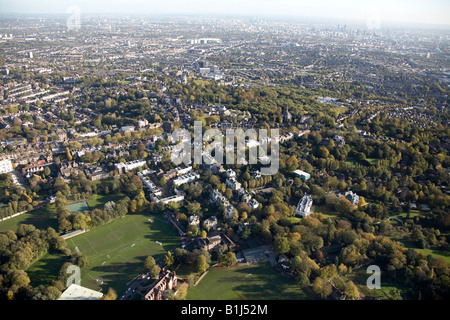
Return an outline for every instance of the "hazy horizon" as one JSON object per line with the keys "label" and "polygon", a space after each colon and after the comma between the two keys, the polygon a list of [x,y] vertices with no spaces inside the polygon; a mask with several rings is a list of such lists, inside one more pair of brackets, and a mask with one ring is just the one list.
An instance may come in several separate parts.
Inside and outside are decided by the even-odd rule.
{"label": "hazy horizon", "polygon": [[370,19],[375,19],[382,23],[393,23],[450,26],[450,2],[443,0],[433,0],[429,1],[417,0],[408,1],[404,0],[392,1],[383,0],[375,1],[362,1],[346,0],[338,2],[330,0],[229,0],[225,1],[211,0],[130,0],[126,1],[112,0],[80,0],[68,1],[46,0],[35,1],[27,0],[0,0],[0,13],[7,14],[67,14],[72,6],[78,7],[81,14],[159,15],[208,15],[272,17],[326,19],[349,21],[366,21]]}

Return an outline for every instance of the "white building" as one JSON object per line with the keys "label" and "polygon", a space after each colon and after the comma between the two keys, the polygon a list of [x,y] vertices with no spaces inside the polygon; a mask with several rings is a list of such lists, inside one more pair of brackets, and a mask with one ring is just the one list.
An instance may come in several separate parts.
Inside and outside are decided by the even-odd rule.
{"label": "white building", "polygon": [[226,179],[226,185],[231,189],[234,191],[238,191],[242,187],[240,182],[237,181],[235,177],[231,177]]}
{"label": "white building", "polygon": [[193,170],[192,166],[188,166],[184,168],[175,168],[176,171],[178,176],[184,175],[188,173]]}
{"label": "white building", "polygon": [[212,216],[205,220],[204,219],[203,226],[205,228],[209,228],[211,229],[216,228],[217,224],[218,224],[216,216]]}
{"label": "white building", "polygon": [[306,217],[310,214],[310,210],[313,202],[312,197],[311,195],[304,195],[302,199],[299,202],[296,209],[296,215],[298,215],[302,217]]}
{"label": "white building", "polygon": [[175,179],[174,179],[173,183],[175,187],[177,187],[183,184],[191,182],[199,178],[200,176],[199,174],[195,173],[188,173],[188,174],[181,176]]}
{"label": "white building", "polygon": [[359,200],[359,196],[351,191],[346,191],[344,195],[346,199],[347,199],[353,204],[358,204],[360,199]]}
{"label": "white building", "polygon": [[225,212],[228,219],[232,219],[234,214],[234,212],[236,209],[233,205],[229,204],[229,205],[225,207]]}
{"label": "white building", "polygon": [[144,185],[150,193],[151,195],[156,196],[161,196],[162,194],[162,192],[160,188],[154,184],[152,180],[148,177],[146,177],[144,172],[140,173],[139,171],[137,174],[138,176],[141,180]]}
{"label": "white building", "polygon": [[118,170],[119,174],[128,172],[132,170],[143,166],[146,164],[146,160],[141,159],[139,160],[132,161],[125,163],[118,163],[114,165],[117,170]]}
{"label": "white building", "polygon": [[294,173],[296,175],[301,178],[301,179],[305,181],[309,179],[311,177],[310,174],[301,170],[295,170]]}
{"label": "white building", "polygon": [[138,128],[142,128],[148,125],[149,123],[147,119],[142,119],[144,120],[138,120],[137,124]]}
{"label": "white building", "polygon": [[257,209],[259,206],[259,202],[256,200],[252,198],[247,204],[253,209]]}
{"label": "white building", "polygon": [[136,129],[135,128],[134,126],[123,126],[122,128],[121,126],[120,132],[123,133],[128,132],[132,132]]}
{"label": "white building", "polygon": [[191,215],[193,216],[189,216],[188,221],[189,224],[192,225],[198,226],[200,223],[199,217],[196,215]]}
{"label": "white building", "polygon": [[0,174],[12,172],[13,170],[12,163],[10,159],[8,159],[0,161]]}
{"label": "white building", "polygon": [[231,178],[236,176],[236,175],[235,171],[231,169],[227,169],[226,171],[227,177]]}
{"label": "white building", "polygon": [[102,293],[88,288],[86,288],[76,284],[72,284],[63,292],[58,300],[99,300],[103,295]]}
{"label": "white building", "polygon": [[165,204],[172,202],[179,202],[184,200],[184,196],[182,195],[174,195],[169,197],[161,199],[158,201],[156,202],[161,202]]}

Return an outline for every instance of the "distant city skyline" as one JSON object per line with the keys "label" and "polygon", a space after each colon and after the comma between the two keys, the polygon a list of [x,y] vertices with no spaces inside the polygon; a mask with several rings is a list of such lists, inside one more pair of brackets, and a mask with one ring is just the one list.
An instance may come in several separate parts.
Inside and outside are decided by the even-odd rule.
{"label": "distant city skyline", "polygon": [[0,13],[46,14],[66,14],[68,9],[72,6],[77,6],[82,14],[100,13],[108,14],[213,14],[263,16],[281,16],[321,18],[329,18],[345,20],[376,20],[380,22],[392,22],[426,24],[436,24],[450,26],[450,0],[394,0],[363,1],[347,0],[338,1],[326,0],[228,0],[224,1],[214,0],[115,0],[75,0],[71,1],[43,0],[0,0]]}

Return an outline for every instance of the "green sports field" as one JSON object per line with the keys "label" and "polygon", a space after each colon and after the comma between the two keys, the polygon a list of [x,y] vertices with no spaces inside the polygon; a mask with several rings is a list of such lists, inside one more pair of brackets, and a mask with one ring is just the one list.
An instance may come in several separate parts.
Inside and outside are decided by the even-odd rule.
{"label": "green sports field", "polygon": [[285,300],[305,300],[310,298],[304,290],[296,283],[294,279],[286,278],[271,271],[269,267],[258,265],[244,265],[230,269],[220,270],[213,267],[197,286],[189,287],[188,293],[186,299],[189,300]]}
{"label": "green sports field", "polygon": [[[88,267],[82,270],[81,277],[81,285],[96,290],[102,288],[104,293],[110,286],[119,294],[127,288],[127,284],[137,276],[143,269],[143,262],[146,256],[151,255],[158,261],[166,252],[180,245],[178,234],[159,216],[140,215],[129,215],[102,226],[93,229],[85,233],[66,240],[70,249],[86,254],[90,263]],[[103,285],[97,284],[96,279],[103,280]],[[160,241],[162,245],[155,243]]]}
{"label": "green sports field", "polygon": [[47,207],[40,207],[28,212],[1,222],[0,223],[0,231],[11,230],[15,232],[20,224],[30,224],[34,226],[39,229],[46,229],[51,226],[53,229],[58,230],[58,223],[57,218],[54,214],[53,210],[48,210]]}

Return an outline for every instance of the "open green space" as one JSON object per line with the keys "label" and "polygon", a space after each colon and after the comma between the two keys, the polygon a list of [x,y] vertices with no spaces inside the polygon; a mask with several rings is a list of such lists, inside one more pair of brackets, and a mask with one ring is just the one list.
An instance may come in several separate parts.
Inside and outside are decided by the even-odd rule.
{"label": "open green space", "polygon": [[319,205],[321,206],[315,205],[312,206],[312,211],[315,213],[321,213],[326,217],[331,218],[335,218],[339,216],[340,215],[331,210],[324,205]]}
{"label": "open green space", "polygon": [[413,249],[425,255],[430,255],[436,258],[443,258],[447,264],[450,264],[450,252],[448,251],[443,250],[435,248],[425,248],[427,249],[418,248],[414,243],[414,242],[407,240],[400,240],[405,248],[412,249]]}
{"label": "open green space", "polygon": [[374,165],[378,163],[379,159],[373,158],[366,158],[365,161],[367,165]]}
{"label": "open green space", "polygon": [[450,252],[445,250],[443,250],[436,248],[427,248],[425,249],[417,247],[417,246],[414,242],[410,240],[409,235],[408,233],[404,232],[400,232],[396,231],[398,232],[394,232],[388,237],[392,239],[392,240],[399,241],[405,248],[409,249],[413,249],[425,255],[430,255],[436,258],[443,258],[448,265],[450,264]]}
{"label": "open green space", "polygon": [[361,160],[360,160],[353,158],[349,157],[346,159],[346,163],[347,162],[354,165],[359,165],[368,166],[375,165],[378,163],[379,159],[373,158],[368,158]]}
{"label": "open green space", "polygon": [[98,195],[93,195],[87,202],[88,206],[92,209],[103,209],[104,205],[108,202],[111,201],[116,202],[120,200],[125,197],[125,194],[119,193],[115,194],[107,195],[96,194]]}
{"label": "open green space", "polygon": [[51,206],[49,207],[44,206],[35,209],[26,213],[20,215],[0,222],[0,231],[11,230],[15,232],[20,224],[29,224],[34,225],[38,229],[46,229],[50,227],[58,231],[58,224],[57,217],[55,216]]}
{"label": "open green space", "polygon": [[[70,249],[86,254],[89,264],[81,273],[81,285],[96,290],[102,288],[104,293],[110,286],[119,294],[127,288],[127,284],[143,271],[143,263],[146,256],[151,255],[158,261],[166,252],[180,245],[178,234],[165,222],[161,216],[149,216],[138,214],[119,218],[109,223],[91,230],[85,233],[66,240]],[[96,279],[103,280],[103,285],[97,284]],[[159,245],[156,241],[163,243]]]}
{"label": "open green space", "polygon": [[[424,213],[420,211],[415,209],[413,209],[410,211],[410,215],[409,218],[411,219],[417,217],[415,216],[420,216]],[[407,216],[407,213],[405,212],[402,213],[395,216],[396,217],[405,220]]]}
{"label": "open green space", "polygon": [[404,297],[408,289],[407,287],[398,284],[391,281],[387,281],[382,275],[381,280],[380,289],[369,289],[367,286],[367,280],[370,275],[366,273],[366,269],[362,269],[349,276],[349,279],[353,281],[357,286],[359,290],[364,296],[368,297],[377,298],[381,300],[403,300],[402,293]]}
{"label": "open green space", "polygon": [[177,277],[182,279],[186,279],[190,274],[198,274],[197,271],[197,267],[192,265],[184,264],[180,264],[176,270]]}
{"label": "open green space", "polygon": [[47,253],[47,254],[30,266],[26,271],[31,281],[31,285],[36,286],[43,285],[47,285],[47,286],[52,284],[52,280],[56,280],[59,272],[62,266],[66,262],[70,262],[70,258],[68,256],[61,254]]}
{"label": "open green space", "polygon": [[300,300],[311,299],[303,289],[296,283],[294,279],[285,278],[271,271],[269,267],[258,265],[244,265],[232,268],[220,270],[215,267],[210,270],[204,277],[197,286],[189,288],[186,300],[240,300],[244,299],[249,300]]}

